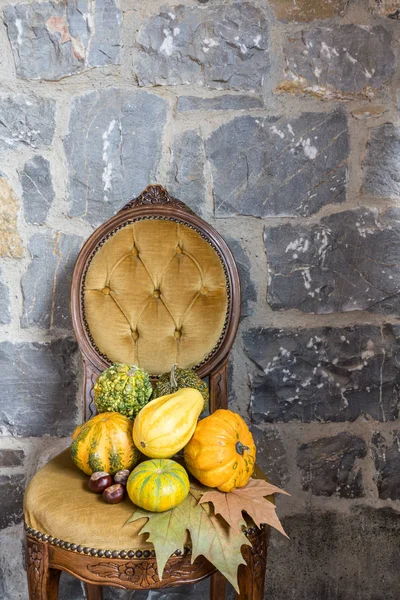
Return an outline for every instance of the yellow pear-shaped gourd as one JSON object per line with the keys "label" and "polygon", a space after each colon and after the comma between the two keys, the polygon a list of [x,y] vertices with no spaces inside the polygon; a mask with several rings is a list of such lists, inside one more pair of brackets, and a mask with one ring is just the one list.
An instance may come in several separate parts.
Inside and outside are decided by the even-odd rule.
{"label": "yellow pear-shaped gourd", "polygon": [[191,388],[183,388],[172,394],[166,395],[153,400],[143,407],[136,417],[133,426],[133,440],[136,446],[142,453],[151,458],[170,458],[187,444],[195,431],[199,416],[203,409],[204,401],[202,394],[198,390]]}

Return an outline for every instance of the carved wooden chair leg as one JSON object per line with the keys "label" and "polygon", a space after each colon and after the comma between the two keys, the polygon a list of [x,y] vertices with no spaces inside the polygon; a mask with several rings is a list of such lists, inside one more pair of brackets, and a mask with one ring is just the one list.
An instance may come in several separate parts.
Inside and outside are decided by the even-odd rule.
{"label": "carved wooden chair leg", "polygon": [[86,596],[87,600],[102,600],[103,597],[102,592],[102,587],[86,583],[85,586],[86,592]]}
{"label": "carved wooden chair leg", "polygon": [[49,568],[48,555],[48,544],[37,541],[27,536],[27,549],[26,553],[27,559],[27,568],[28,582],[29,600],[58,600],[58,588],[61,571]]}
{"label": "carved wooden chair leg", "polygon": [[248,566],[240,565],[238,573],[238,580],[240,592],[237,596],[237,600],[263,600],[264,596],[266,565],[267,552],[269,533],[269,528],[263,530],[253,542],[253,547],[245,546],[243,549],[243,555]]}
{"label": "carved wooden chair leg", "polygon": [[226,593],[226,585],[227,581],[225,577],[221,573],[217,571],[211,576],[210,587],[210,600],[224,600]]}

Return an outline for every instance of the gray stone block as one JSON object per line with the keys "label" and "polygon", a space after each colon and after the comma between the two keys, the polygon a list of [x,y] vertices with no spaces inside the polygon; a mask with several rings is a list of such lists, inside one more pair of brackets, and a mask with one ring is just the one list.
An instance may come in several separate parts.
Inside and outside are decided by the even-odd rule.
{"label": "gray stone block", "polygon": [[399,415],[400,381],[397,358],[400,347],[400,330],[398,326],[386,324],[383,328],[373,325],[362,325],[351,327],[328,327],[308,329],[281,329],[255,328],[244,333],[245,351],[257,367],[251,375],[251,401],[250,412],[255,423],[284,421],[319,422],[331,422],[354,421],[362,415],[368,415],[377,421],[388,421],[397,419]]}
{"label": "gray stone block", "polygon": [[10,298],[8,286],[4,282],[3,275],[0,270],[0,324],[7,324],[11,322],[11,311]]}
{"label": "gray stone block", "polygon": [[210,597],[209,586],[210,579],[206,579],[198,583],[190,585],[183,585],[175,588],[147,591],[147,590],[131,592],[106,587],[104,590],[104,600],[209,600]]}
{"label": "gray stone block", "polygon": [[385,435],[379,432],[374,433],[372,439],[372,451],[374,459],[376,472],[374,479],[378,489],[379,497],[384,500],[390,499],[395,500],[400,500],[400,431],[396,430],[389,434]]}
{"label": "gray stone block", "polygon": [[204,168],[205,160],[204,144],[202,138],[193,130],[189,130],[176,136],[172,142],[171,151],[171,163],[169,171],[168,191],[175,196],[183,201],[199,215],[203,214],[206,193],[205,186]]}
{"label": "gray stone block", "polygon": [[280,487],[284,487],[288,483],[290,475],[287,460],[286,451],[278,428],[274,427],[270,427],[264,431],[255,426],[251,426],[251,430],[257,449],[257,463],[267,476],[271,483]]}
{"label": "gray stone block", "polygon": [[45,329],[52,329],[56,327],[67,329],[71,327],[70,315],[70,286],[74,264],[82,242],[82,238],[58,232],[36,233],[30,240],[29,248],[31,256],[31,261],[22,279],[23,303],[23,315],[21,319],[21,326],[26,329],[33,326]]}
{"label": "gray stone block", "polygon": [[391,33],[381,25],[372,27],[347,24],[334,27],[317,27],[308,31],[304,30],[296,33],[291,33],[284,48],[286,63],[285,78],[289,84],[288,91],[301,91],[308,87],[310,92],[318,93],[318,88],[326,87],[331,90],[333,94],[337,91],[350,94],[367,93],[369,89],[378,89],[391,80],[395,67],[395,58],[391,46]]}
{"label": "gray stone block", "polygon": [[258,217],[275,216],[307,216],[317,212],[323,205],[344,202],[346,198],[347,162],[349,151],[349,140],[345,113],[339,110],[328,113],[304,113],[295,118],[257,117],[244,116],[236,118],[218,128],[206,142],[206,151],[212,167],[216,216],[220,217],[237,214],[250,215]]}
{"label": "gray stone block", "polygon": [[363,459],[366,455],[366,444],[363,440],[346,432],[342,432],[334,436],[321,438],[300,446],[297,453],[297,463],[302,473],[302,486],[305,491],[310,490],[314,495],[323,496],[331,496],[335,495],[345,498],[358,498],[364,496],[361,468],[356,464],[356,459]]}
{"label": "gray stone block", "polygon": [[191,96],[181,96],[178,100],[177,108],[179,112],[184,112],[202,110],[202,111],[229,110],[248,110],[254,108],[263,108],[263,102],[261,98],[255,96],[237,95],[224,95],[211,98],[206,98]]}
{"label": "gray stone block", "polygon": [[319,510],[309,504],[304,514],[294,514],[283,519],[283,525],[289,536],[289,541],[278,533],[272,535],[268,559],[265,599],[282,600],[306,598],[308,600],[354,600],[359,597],[363,600],[397,600],[400,594],[400,583],[396,569],[400,559],[400,546],[398,542],[400,531],[399,512],[391,507],[378,508],[367,506],[352,507],[349,511],[338,512]]}
{"label": "gray stone block", "polygon": [[120,34],[122,16],[117,0],[85,0],[60,2],[50,1],[7,5],[4,11],[8,34],[13,52],[17,75],[26,79],[35,79],[58,80],[66,76],[76,74],[94,67],[109,64],[119,64],[120,60],[121,32]]}
{"label": "gray stone block", "polygon": [[225,241],[227,242],[234,256],[239,272],[241,284],[242,301],[241,304],[241,318],[249,316],[253,313],[254,307],[257,300],[257,295],[254,283],[251,278],[250,267],[250,260],[247,254],[238,240],[233,239],[232,237],[228,237]]}
{"label": "gray stone block", "polygon": [[400,165],[400,127],[390,123],[386,123],[376,128],[371,131],[368,143],[366,156],[363,162],[363,167],[365,172],[363,190],[364,193],[374,194],[381,197],[393,197],[398,198],[400,195],[400,179],[399,175]]}
{"label": "gray stone block", "polygon": [[20,179],[23,193],[22,195],[25,218],[28,223],[37,224],[44,224],[55,196],[52,181],[49,161],[40,155],[37,155],[25,163],[23,170],[20,175]]}
{"label": "gray stone block", "polygon": [[28,437],[34,437],[46,435],[63,436],[70,435],[74,429],[77,410],[76,403],[77,382],[75,365],[76,343],[68,338],[45,343],[33,342],[23,342],[19,343],[5,342],[0,343],[0,372],[7,374],[2,383],[2,393],[0,397],[0,428],[5,435],[18,435]]}
{"label": "gray stone block", "polygon": [[117,88],[109,88],[102,91],[89,92],[74,98],[72,105],[68,134],[65,139],[65,145],[69,174],[69,193],[71,201],[70,215],[82,217],[94,225],[98,225],[111,216],[127,202],[137,195],[151,182],[156,181],[157,169],[162,153],[162,135],[166,118],[167,102],[160,97],[140,90],[128,91]]}
{"label": "gray stone block", "polygon": [[400,230],[400,210],[396,208],[387,210],[380,217],[376,209],[358,209],[337,213],[321,219],[320,224],[295,226],[288,224],[265,229],[264,236],[269,271],[268,302],[274,310],[296,308],[304,312],[319,313],[343,312],[357,310],[367,310],[384,314],[400,315],[400,299],[398,291],[400,284],[400,263],[397,249]]}
{"label": "gray stone block", "polygon": [[10,525],[20,522],[22,517],[22,503],[25,484],[25,476],[21,474],[14,474],[12,475],[0,475],[0,529],[4,529]]}
{"label": "gray stone block", "polygon": [[136,39],[136,55],[134,61],[134,68],[140,86],[163,85],[197,84],[219,89],[244,89],[255,90],[260,88],[270,69],[269,46],[269,27],[262,11],[248,2],[236,3],[230,4],[218,4],[204,7],[178,6],[164,9],[160,14],[149,18],[140,29]]}
{"label": "gray stone block", "polygon": [[0,98],[0,151],[5,151],[23,145],[33,148],[39,148],[50,144],[53,138],[55,127],[55,101],[43,98],[19,95],[11,96],[2,95]]}
{"label": "gray stone block", "polygon": [[25,455],[24,451],[22,449],[0,448],[0,467],[14,467],[21,466],[23,463]]}

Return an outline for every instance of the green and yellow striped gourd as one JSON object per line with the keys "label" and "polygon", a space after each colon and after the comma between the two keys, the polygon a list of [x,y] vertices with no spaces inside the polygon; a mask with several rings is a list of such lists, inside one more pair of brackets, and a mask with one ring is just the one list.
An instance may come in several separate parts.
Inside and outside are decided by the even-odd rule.
{"label": "green and yellow striped gourd", "polygon": [[127,492],[132,502],[143,509],[153,512],[163,512],[173,508],[181,504],[188,495],[190,486],[188,475],[184,468],[176,462],[170,459],[153,459],[143,462],[134,469],[130,475],[127,482]]}
{"label": "green and yellow striped gourd", "polygon": [[82,425],[76,428],[72,437],[71,454],[74,464],[88,475],[98,471],[104,471],[112,475],[120,470],[127,469],[131,470],[138,462],[140,453],[133,443],[132,436],[133,422],[122,414],[115,412],[96,415]]}

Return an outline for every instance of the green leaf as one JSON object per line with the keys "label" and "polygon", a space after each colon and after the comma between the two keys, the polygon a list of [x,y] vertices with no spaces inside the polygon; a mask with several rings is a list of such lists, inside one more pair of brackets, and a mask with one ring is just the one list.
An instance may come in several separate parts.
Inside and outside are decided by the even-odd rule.
{"label": "green leaf", "polygon": [[186,535],[187,523],[185,507],[186,499],[182,504],[175,508],[161,513],[151,513],[138,507],[128,521],[131,522],[142,518],[147,517],[147,522],[140,531],[141,534],[148,533],[149,535],[148,541],[154,545],[156,556],[159,577],[161,581],[165,566],[170,556],[177,550],[183,551]]}
{"label": "green leaf", "polygon": [[153,513],[137,508],[127,522],[131,522],[144,518],[148,519],[139,533],[149,533],[149,541],[154,545],[160,581],[166,563],[171,554],[177,550],[183,550],[187,531],[189,531],[192,542],[192,564],[198,556],[202,555],[214,565],[238,591],[237,572],[240,564],[245,564],[241,551],[242,545],[251,545],[241,530],[234,530],[227,525],[224,520],[216,515],[209,504],[199,505],[197,497],[199,490],[191,490],[188,496],[178,507],[162,513]]}

